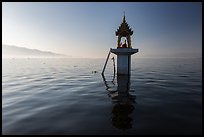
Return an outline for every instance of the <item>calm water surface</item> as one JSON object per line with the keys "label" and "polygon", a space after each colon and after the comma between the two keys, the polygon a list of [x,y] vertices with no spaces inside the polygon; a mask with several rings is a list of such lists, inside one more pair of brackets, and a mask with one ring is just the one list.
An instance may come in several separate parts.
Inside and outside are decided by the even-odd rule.
{"label": "calm water surface", "polygon": [[91,134],[163,134],[202,134],[202,59],[132,59],[131,77],[114,77],[113,72],[113,66],[111,60],[108,63],[105,73],[105,77],[100,76],[105,60],[106,59],[2,59],[2,133],[7,134]]}

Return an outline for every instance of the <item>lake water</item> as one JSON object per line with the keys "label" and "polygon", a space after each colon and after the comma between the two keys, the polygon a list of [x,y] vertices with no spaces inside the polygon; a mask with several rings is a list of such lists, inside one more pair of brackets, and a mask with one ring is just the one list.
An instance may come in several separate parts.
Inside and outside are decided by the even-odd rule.
{"label": "lake water", "polygon": [[106,59],[2,59],[2,134],[19,134],[46,134],[50,135],[55,134],[63,134],[70,135],[81,134],[85,135],[115,134],[119,135],[130,134],[202,134],[202,59],[146,59],[134,58],[132,60],[131,77],[118,76],[114,77],[113,72],[113,65],[110,59],[105,72],[105,77],[102,77],[101,72]]}

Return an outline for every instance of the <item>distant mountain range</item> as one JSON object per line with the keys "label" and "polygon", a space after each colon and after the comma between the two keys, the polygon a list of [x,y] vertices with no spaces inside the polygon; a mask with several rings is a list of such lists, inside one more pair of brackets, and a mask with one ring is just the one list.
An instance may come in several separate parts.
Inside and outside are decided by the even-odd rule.
{"label": "distant mountain range", "polygon": [[51,52],[38,50],[39,49],[31,49],[23,47],[12,46],[8,45],[2,45],[2,56],[5,57],[71,57],[66,55],[65,55]]}

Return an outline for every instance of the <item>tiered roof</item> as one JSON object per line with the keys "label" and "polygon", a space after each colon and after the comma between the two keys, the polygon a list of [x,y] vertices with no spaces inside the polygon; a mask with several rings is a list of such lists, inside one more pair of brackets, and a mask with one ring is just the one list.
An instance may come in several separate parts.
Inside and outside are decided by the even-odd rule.
{"label": "tiered roof", "polygon": [[125,15],[124,14],[123,21],[120,25],[116,32],[116,36],[120,36],[118,35],[125,37],[129,35],[132,35],[133,33],[133,32],[127,23],[125,19]]}

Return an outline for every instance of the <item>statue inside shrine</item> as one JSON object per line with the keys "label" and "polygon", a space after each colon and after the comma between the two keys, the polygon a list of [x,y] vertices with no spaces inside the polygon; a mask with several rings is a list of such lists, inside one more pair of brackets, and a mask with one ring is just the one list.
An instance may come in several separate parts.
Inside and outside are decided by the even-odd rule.
{"label": "statue inside shrine", "polygon": [[127,48],[126,39],[124,43],[124,44],[121,45],[122,48]]}

